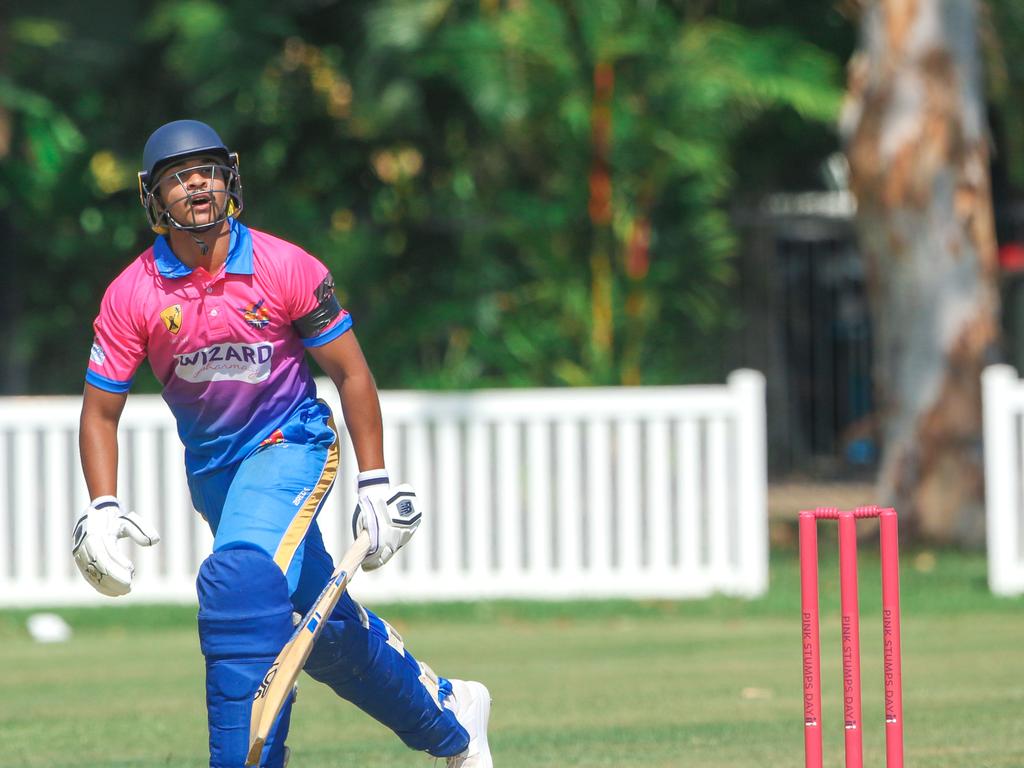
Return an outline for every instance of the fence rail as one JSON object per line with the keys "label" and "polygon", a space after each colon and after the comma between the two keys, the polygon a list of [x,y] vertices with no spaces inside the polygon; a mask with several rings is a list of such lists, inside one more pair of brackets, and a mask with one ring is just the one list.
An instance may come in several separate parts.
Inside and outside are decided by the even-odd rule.
{"label": "fence rail", "polygon": [[[417,537],[388,567],[355,580],[352,592],[364,600],[474,599],[488,597],[698,597],[717,592],[750,596],[765,592],[768,578],[764,377],[744,369],[733,373],[724,386],[516,390],[439,393],[389,391],[381,394],[387,463],[395,478],[415,485],[427,511]],[[79,398],[5,398],[0,407],[0,606],[89,603],[101,599],[79,578],[69,554],[72,521],[88,501],[78,464],[77,433]],[[164,540],[149,550],[129,545],[136,564],[136,586],[126,602],[194,601],[194,576],[212,541],[204,522],[192,508],[184,480],[183,453],[168,410],[159,396],[130,396],[121,423],[120,495],[132,507],[155,522]],[[348,524],[354,499],[355,459],[346,438],[339,480],[318,518],[329,549],[339,556],[350,540]],[[338,411],[337,395],[330,381],[318,381],[319,393]]]}
{"label": "fence rail", "polygon": [[1014,368],[1006,365],[992,365],[985,370],[982,376],[986,503],[986,526],[989,586],[993,593],[1001,595],[1015,595],[1024,593],[1024,427],[1024,385]]}

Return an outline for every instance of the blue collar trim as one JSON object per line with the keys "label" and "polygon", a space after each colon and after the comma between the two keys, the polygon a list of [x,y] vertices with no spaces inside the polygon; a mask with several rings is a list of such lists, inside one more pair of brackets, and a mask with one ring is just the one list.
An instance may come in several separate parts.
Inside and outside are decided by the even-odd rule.
{"label": "blue collar trim", "polygon": [[[249,275],[253,274],[253,257],[252,238],[249,228],[233,218],[229,220],[230,232],[229,251],[225,267],[226,273]],[[162,235],[156,238],[153,248],[154,259],[159,272],[164,278],[180,278],[191,274],[193,270],[178,259],[171,248],[167,238]]]}
{"label": "blue collar trim", "polygon": [[156,238],[153,248],[154,260],[161,275],[165,278],[179,278],[191,274],[192,269],[188,267],[177,258],[171,249],[166,237],[161,235]]}
{"label": "blue collar trim", "polygon": [[253,250],[251,234],[249,228],[234,218],[230,218],[231,233],[230,237],[229,252],[226,262],[226,271],[233,274],[253,275]]}

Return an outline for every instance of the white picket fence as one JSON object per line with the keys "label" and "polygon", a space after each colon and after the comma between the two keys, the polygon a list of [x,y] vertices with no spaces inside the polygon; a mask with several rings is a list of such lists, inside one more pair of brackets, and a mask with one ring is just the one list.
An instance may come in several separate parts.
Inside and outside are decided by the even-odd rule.
{"label": "white picket fence", "polygon": [[[425,519],[415,539],[386,568],[356,578],[352,593],[364,600],[599,597],[697,597],[717,593],[754,596],[766,591],[768,578],[764,377],[747,369],[733,373],[725,386],[508,390],[450,393],[382,392],[387,463],[395,478],[412,482],[425,503]],[[78,462],[77,433],[80,399],[70,397],[0,399],[0,606],[83,604],[102,599],[82,582],[69,555],[72,522],[88,501]],[[121,423],[120,495],[134,509],[156,522],[164,540],[151,550],[130,546],[137,567],[135,590],[121,602],[193,601],[196,569],[209,552],[212,536],[188,499],[180,445],[168,409],[158,396],[130,395]],[[328,548],[338,557],[349,543],[355,462],[346,438],[341,474],[319,518]],[[319,392],[340,415],[334,385],[320,380]]]}
{"label": "white picket fence", "polygon": [[992,365],[982,375],[983,399],[987,550],[988,554],[988,580],[991,592],[1001,595],[1024,595],[1024,426],[1024,386],[1015,369],[1007,365]]}

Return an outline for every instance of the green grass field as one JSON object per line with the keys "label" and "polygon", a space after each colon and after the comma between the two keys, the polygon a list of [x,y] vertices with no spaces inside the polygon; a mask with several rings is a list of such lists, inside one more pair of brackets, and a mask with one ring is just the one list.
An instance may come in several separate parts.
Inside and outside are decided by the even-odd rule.
{"label": "green grass field", "polygon": [[[802,765],[798,571],[794,552],[775,552],[770,595],[755,601],[720,599],[699,602],[497,603],[433,606],[376,606],[404,635],[411,650],[443,674],[485,680],[494,695],[490,736],[496,763],[501,768],[588,766],[692,766],[711,768]],[[202,665],[191,606],[60,610],[76,631],[71,643],[34,645],[23,628],[27,611],[0,612],[0,656],[4,671],[0,709],[0,767],[206,766]],[[907,555],[902,565],[904,688],[907,766],[992,768],[1024,765],[1024,600],[999,600],[987,594],[983,558],[949,553]],[[389,732],[308,678],[302,679],[291,732],[292,768],[430,765],[423,756],[408,752]],[[883,765],[878,562],[864,554],[861,565],[862,642],[866,765]],[[837,568],[823,556],[822,587],[826,765],[841,766]]]}

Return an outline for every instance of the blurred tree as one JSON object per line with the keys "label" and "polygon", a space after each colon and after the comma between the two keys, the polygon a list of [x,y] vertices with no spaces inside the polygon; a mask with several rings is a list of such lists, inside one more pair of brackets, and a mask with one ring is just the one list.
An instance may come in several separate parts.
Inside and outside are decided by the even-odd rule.
{"label": "blurred tree", "polygon": [[860,240],[867,262],[876,341],[875,376],[881,399],[885,450],[880,478],[879,501],[896,506],[909,529],[933,541],[981,543],[983,532],[980,371],[993,358],[999,334],[996,248],[989,182],[989,150],[979,50],[977,4],[928,0],[912,3],[876,0],[864,3],[861,22],[862,46],[850,63],[848,100],[842,119],[859,211]]}
{"label": "blurred tree", "polygon": [[1024,47],[1024,5],[1016,0],[990,0],[981,7],[980,28],[985,60],[989,101],[993,104],[996,121],[993,126],[997,150],[1002,154],[996,158],[998,176],[993,182],[1001,182],[996,190],[1007,196],[1020,193],[1024,188],[1024,104],[1019,96],[1024,89],[1024,58],[1019,53]]}
{"label": "blurred tree", "polygon": [[[458,249],[440,295],[424,296],[415,283],[397,309],[447,296],[433,342],[438,350],[432,383],[463,386],[480,382],[593,384],[675,382],[716,376],[723,330],[736,316],[727,301],[734,239],[724,207],[736,179],[729,152],[741,129],[769,109],[786,105],[810,121],[834,119],[838,104],[836,61],[783,28],[752,32],[713,16],[686,22],[683,14],[664,4],[612,0],[473,4],[405,2],[379,3],[368,16],[368,47],[380,51],[372,60],[390,62],[390,83],[375,66],[378,93],[408,87],[410,111],[395,128],[426,153],[425,201]],[[408,356],[423,371],[423,354]],[[444,151],[437,152],[437,137],[445,137]]]}
{"label": "blurred tree", "polygon": [[[11,7],[0,101],[11,113],[11,153],[0,161],[0,213],[15,229],[19,314],[18,351],[28,376],[13,388],[37,391],[77,391],[101,288],[150,240],[136,199],[133,175],[148,131],[168,120],[189,116],[209,121],[242,156],[247,222],[301,243],[331,266],[382,387],[689,382],[721,375],[722,337],[737,315],[729,300],[734,238],[725,208],[738,177],[731,163],[746,126],[780,109],[806,122],[831,123],[842,95],[837,60],[763,14],[748,29],[734,9],[629,0],[406,0],[358,1],[166,0],[149,5],[111,0],[100,7],[60,0],[41,6],[22,0]],[[143,374],[138,387],[155,388]]]}
{"label": "blurred tree", "polygon": [[[18,391],[22,389],[21,376],[25,369],[25,365],[19,365],[13,353],[13,343],[17,333],[16,326],[12,327],[17,316],[16,312],[12,311],[15,299],[15,281],[9,278],[0,283],[0,306],[7,308],[9,320],[7,332],[0,337],[0,359],[7,361],[0,374],[0,391]],[[4,91],[10,87],[7,75],[8,21],[4,6],[0,6],[0,168],[11,153],[13,118],[10,106],[11,94]],[[0,273],[13,277],[16,268],[13,244],[13,228],[10,218],[9,193],[0,185]]]}
{"label": "blurred tree", "polygon": [[[60,236],[70,234],[62,225],[78,211],[60,211],[60,201],[65,197],[67,176],[84,145],[83,136],[47,88],[47,78],[21,78],[30,57],[38,57],[62,40],[67,29],[61,23],[40,19],[15,17],[2,27],[4,63],[0,76],[0,107],[5,111],[5,151],[0,159],[0,219],[6,223],[5,239],[11,244],[4,248],[4,272],[9,287],[3,296],[5,311],[10,320],[6,343],[4,386],[16,391],[30,384],[33,364],[46,369],[44,348],[60,324],[67,321],[62,279],[54,279],[74,243]],[[47,259],[28,259],[27,254],[46,255]]]}
{"label": "blurred tree", "polygon": [[[4,248],[5,274],[11,291],[4,304],[9,339],[2,384],[8,392],[79,391],[101,282],[114,276],[128,260],[120,257],[140,242],[137,214],[128,218],[116,201],[122,193],[129,200],[133,184],[131,164],[126,167],[110,149],[112,135],[133,125],[132,115],[118,112],[120,92],[113,84],[123,68],[130,72],[126,54],[131,48],[116,25],[104,24],[88,6],[70,4],[54,17],[7,9],[9,22],[2,26],[6,49],[0,79],[0,105],[7,110],[10,121],[8,151],[0,160],[0,217],[11,225],[10,248]],[[106,3],[106,7],[128,25],[133,21],[132,2]],[[113,197],[115,206],[104,205]]]}

